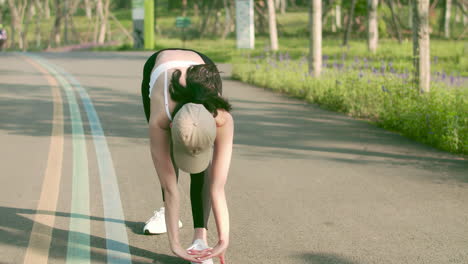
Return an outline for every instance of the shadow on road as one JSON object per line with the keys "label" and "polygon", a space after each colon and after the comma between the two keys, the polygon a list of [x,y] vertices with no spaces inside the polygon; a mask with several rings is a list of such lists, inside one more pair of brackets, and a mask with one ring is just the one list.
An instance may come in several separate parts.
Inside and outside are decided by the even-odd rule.
{"label": "shadow on road", "polygon": [[[92,216],[87,216],[62,212],[57,212],[7,207],[0,206],[0,228],[0,243],[6,244],[10,246],[13,245],[17,247],[28,248],[30,233],[33,227],[34,221],[22,215],[32,215],[39,214],[54,215],[58,217],[65,217],[90,218],[91,221],[104,221],[104,218]],[[45,231],[52,229],[52,240],[49,258],[56,259],[65,259],[66,257],[68,238],[70,231],[42,225],[38,230]],[[182,259],[164,254],[159,254],[129,245],[131,255],[153,259],[153,263],[170,264],[180,264]],[[106,249],[106,239],[98,236],[91,235],[91,257],[93,262],[107,263],[106,254],[102,251]],[[119,219],[106,219],[109,221],[120,222],[131,228],[135,232],[135,228],[142,230],[142,223],[136,222],[117,220]],[[133,259],[132,263],[140,264],[149,262],[143,262]],[[121,242],[113,241],[116,245]],[[48,252],[43,252],[44,256]]]}
{"label": "shadow on road", "polygon": [[306,261],[305,262],[305,263],[312,264],[357,264],[357,262],[347,260],[343,258],[333,254],[321,253],[305,253],[298,256],[298,257]]}
{"label": "shadow on road", "polygon": [[340,114],[319,109],[315,106],[292,100],[286,103],[257,100],[231,99],[234,109],[233,114],[236,125],[235,144],[251,147],[262,147],[249,150],[247,154],[251,159],[267,160],[272,157],[288,159],[297,159],[310,160],[319,155],[323,158],[341,163],[371,165],[379,164],[416,167],[433,171],[450,172],[443,180],[453,179],[463,182],[468,182],[468,175],[465,173],[468,167],[468,161],[411,140],[362,121],[353,119]]}
{"label": "shadow on road", "polygon": [[[272,157],[290,159],[310,160],[317,156],[345,164],[359,164],[372,166],[376,164],[415,167],[427,170],[444,172],[441,181],[454,179],[461,182],[468,182],[468,176],[465,172],[468,167],[468,161],[413,141],[396,134],[374,126],[363,121],[353,119],[340,114],[323,110],[311,105],[286,97],[282,100],[274,100],[270,98],[245,99],[243,95],[237,95],[229,99],[233,106],[233,114],[235,121],[235,142],[236,146],[255,147],[244,154],[253,159],[268,159]],[[49,87],[38,85],[0,84],[2,95],[0,99],[0,115],[0,129],[12,134],[49,137],[52,125],[52,105]],[[106,136],[133,139],[148,139],[148,127],[144,115],[139,88],[127,92],[102,86],[100,87],[86,87],[99,116]],[[70,121],[68,115],[68,106],[64,104],[65,124],[65,133],[70,133]],[[86,134],[90,136],[90,130],[86,121],[86,114],[82,109],[82,117]],[[227,80],[224,85],[229,85],[229,89],[241,84]],[[62,96],[65,102],[65,96],[62,91]],[[143,140],[137,144],[145,144]]]}

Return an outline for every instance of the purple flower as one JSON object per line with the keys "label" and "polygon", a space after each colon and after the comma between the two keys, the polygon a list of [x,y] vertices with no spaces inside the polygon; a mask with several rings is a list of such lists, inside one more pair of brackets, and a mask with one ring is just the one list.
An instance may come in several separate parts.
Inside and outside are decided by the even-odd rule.
{"label": "purple flower", "polygon": [[382,74],[385,73],[386,67],[385,63],[383,62],[381,65],[380,69]]}
{"label": "purple flower", "polygon": [[442,72],[442,77],[441,75],[442,80],[446,80],[445,79],[447,76],[445,72]]}
{"label": "purple flower", "polygon": [[327,61],[329,58],[329,56],[327,55],[323,55],[322,57],[323,61]]}
{"label": "purple flower", "polygon": [[361,70],[359,73],[359,78],[363,78],[363,72]]}

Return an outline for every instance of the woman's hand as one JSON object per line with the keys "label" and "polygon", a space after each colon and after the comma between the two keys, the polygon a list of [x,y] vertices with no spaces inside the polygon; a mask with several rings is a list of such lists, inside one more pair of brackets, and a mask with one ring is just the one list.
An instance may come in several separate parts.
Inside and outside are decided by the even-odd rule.
{"label": "woman's hand", "polygon": [[225,255],[228,245],[228,243],[224,241],[219,241],[215,247],[214,248],[210,248],[203,250],[200,251],[196,250],[188,250],[188,253],[193,256],[196,255],[197,261],[202,261],[213,258],[218,257],[219,257],[220,261],[221,264],[225,264]]}
{"label": "woman's hand", "polygon": [[198,252],[194,252],[191,254],[189,254],[187,250],[183,248],[179,245],[172,247],[172,252],[177,256],[183,259],[188,261],[197,263],[201,263],[202,261],[201,259],[207,256],[209,256],[207,251],[203,252],[202,251]]}

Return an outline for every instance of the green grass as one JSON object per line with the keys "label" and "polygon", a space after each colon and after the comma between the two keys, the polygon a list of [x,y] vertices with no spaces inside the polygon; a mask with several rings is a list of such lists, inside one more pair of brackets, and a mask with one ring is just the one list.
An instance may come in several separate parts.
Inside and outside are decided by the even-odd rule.
{"label": "green grass", "polygon": [[320,78],[310,77],[307,73],[307,67],[304,62],[287,61],[279,62],[271,57],[264,60],[252,60],[241,63],[235,64],[233,68],[233,77],[242,81],[288,94],[322,106],[327,109],[342,112],[354,117],[367,119],[385,128],[399,132],[408,137],[447,151],[467,155],[468,151],[468,89],[448,87],[440,83],[432,83],[430,93],[420,95],[412,86],[411,82],[391,74],[386,75],[367,73],[352,70],[338,71],[334,69],[326,69]]}

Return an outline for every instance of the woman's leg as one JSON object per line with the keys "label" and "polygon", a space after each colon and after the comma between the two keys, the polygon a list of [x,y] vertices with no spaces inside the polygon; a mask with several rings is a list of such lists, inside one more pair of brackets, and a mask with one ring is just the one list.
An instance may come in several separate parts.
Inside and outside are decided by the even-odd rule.
{"label": "woman's leg", "polygon": [[191,174],[190,197],[191,198],[192,214],[195,231],[193,240],[198,239],[203,239],[206,243],[207,239],[206,234],[208,221],[211,209],[211,199],[209,193],[209,169],[207,169],[200,173],[195,174]]}
{"label": "woman's leg", "polygon": [[[153,69],[158,55],[162,50],[160,50],[149,57],[144,66],[143,71],[143,78],[141,86],[141,92],[143,104],[144,111],[146,118],[147,122],[149,122],[151,110],[151,101],[149,95],[149,89],[150,89],[149,85],[151,77],[151,73]],[[178,169],[175,164],[172,151],[172,141],[171,144],[171,155],[172,163],[173,163],[176,174],[177,179],[178,181],[179,172],[178,174]],[[164,191],[161,187],[163,202],[165,201]]]}

